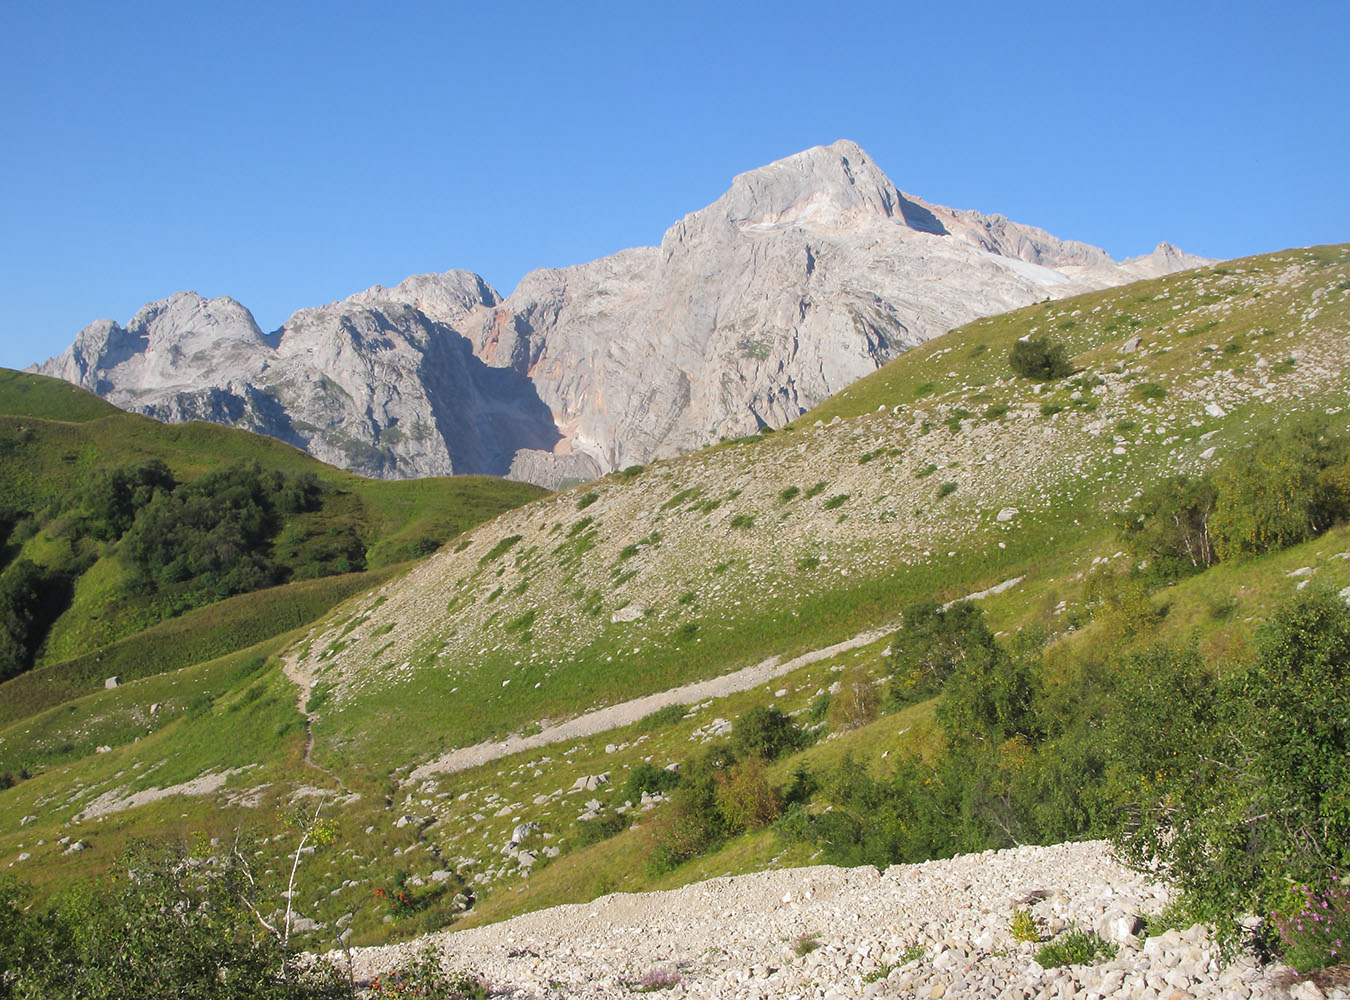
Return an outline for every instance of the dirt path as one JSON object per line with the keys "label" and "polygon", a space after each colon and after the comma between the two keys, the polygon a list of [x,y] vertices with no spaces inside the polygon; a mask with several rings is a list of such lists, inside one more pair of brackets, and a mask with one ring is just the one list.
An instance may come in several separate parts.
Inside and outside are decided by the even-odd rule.
{"label": "dirt path", "polygon": [[[673,704],[691,704],[749,690],[802,667],[878,640],[897,627],[899,622],[867,631],[834,645],[805,653],[784,662],[775,656],[732,673],[653,694],[594,711],[546,728],[533,735],[512,735],[501,741],[491,741],[453,750],[413,770],[407,781],[419,781],[436,774],[461,771],[520,752],[540,748],[553,743],[582,738],[631,724],[659,709]],[[946,608],[962,600],[976,600],[1001,593],[1020,583],[1020,576],[948,603]]]}
{"label": "dirt path", "polygon": [[345,795],[349,792],[339,775],[313,761],[314,738],[312,728],[312,718],[306,707],[313,683],[312,669],[301,665],[298,657],[292,653],[282,657],[283,672],[285,676],[297,685],[297,710],[305,719],[305,746],[303,760],[306,765],[319,771],[333,780]]}
{"label": "dirt path", "polygon": [[435,774],[461,771],[526,750],[536,749],[557,742],[579,739],[631,724],[659,709],[670,705],[695,703],[749,690],[802,667],[878,640],[893,630],[891,626],[867,631],[829,647],[808,652],[784,662],[776,656],[729,674],[667,690],[596,710],[547,728],[534,735],[510,736],[501,741],[491,741],[453,750],[415,769],[407,780],[418,781]]}
{"label": "dirt path", "polygon": [[[661,708],[677,704],[691,704],[749,690],[802,667],[876,641],[897,627],[897,623],[864,632],[834,645],[805,653],[784,662],[775,656],[732,673],[653,694],[594,711],[546,728],[534,735],[512,735],[501,741],[491,741],[453,750],[413,770],[407,781],[420,781],[435,774],[461,771],[520,752],[540,748],[554,743],[586,737],[631,724]],[[1021,576],[957,600],[975,600],[1003,592],[1019,583]]]}

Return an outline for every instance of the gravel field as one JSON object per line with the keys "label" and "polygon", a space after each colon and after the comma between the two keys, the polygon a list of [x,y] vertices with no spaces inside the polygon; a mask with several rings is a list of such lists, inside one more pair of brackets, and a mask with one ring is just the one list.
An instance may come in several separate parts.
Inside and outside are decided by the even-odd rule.
{"label": "gravel field", "polygon": [[[1305,982],[1284,966],[1261,968],[1249,956],[1225,963],[1200,926],[1145,939],[1133,936],[1143,917],[1157,913],[1167,900],[1167,889],[1114,862],[1104,841],[1042,847],[1025,847],[887,869],[816,867],[721,878],[665,892],[621,894],[529,914],[500,924],[353,952],[354,974],[366,980],[404,964],[428,943],[439,949],[446,969],[475,970],[503,997],[630,997],[654,979],[672,983],[659,991],[666,997],[779,998],[921,997],[925,1000],[964,997],[1187,998],[1350,997],[1347,988]],[[1119,947],[1115,958],[1047,970],[1034,961],[1039,944],[1017,942],[1009,931],[1013,913],[1029,908],[1046,938],[1072,929],[1095,930]]]}

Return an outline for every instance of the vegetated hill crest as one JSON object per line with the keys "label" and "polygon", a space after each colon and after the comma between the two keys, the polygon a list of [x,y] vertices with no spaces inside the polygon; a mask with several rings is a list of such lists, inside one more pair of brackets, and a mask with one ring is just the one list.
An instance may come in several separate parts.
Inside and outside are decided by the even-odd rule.
{"label": "vegetated hill crest", "polygon": [[1152,254],[1116,264],[1102,250],[1005,219],[937,206],[902,193],[855,143],[839,140],[737,176],[723,198],[671,226],[658,247],[637,247],[580,266],[532,271],[504,301],[482,278],[465,271],[415,276],[392,288],[374,287],[340,302],[298,312],[272,334],[264,334],[239,302],[184,292],[144,307],[125,327],[104,319],[81,330],[70,349],[34,369],[81,385],[123,407],[171,421],[205,419],[273,435],[341,467],[388,479],[471,472],[504,475],[553,487],[787,422],[905,350],[965,322],[1044,299],[1204,264],[1163,243]]}

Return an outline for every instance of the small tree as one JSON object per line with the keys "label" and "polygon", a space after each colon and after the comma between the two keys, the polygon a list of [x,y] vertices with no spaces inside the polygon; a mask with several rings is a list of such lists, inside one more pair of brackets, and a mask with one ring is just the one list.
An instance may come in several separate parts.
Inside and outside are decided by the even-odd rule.
{"label": "small tree", "polygon": [[732,731],[732,745],[738,757],[759,756],[766,760],[773,760],[799,744],[801,734],[793,720],[776,708],[755,705],[737,718]]}
{"label": "small tree", "polygon": [[870,677],[866,672],[860,669],[853,669],[841,680],[838,694],[830,699],[828,717],[832,728],[836,730],[848,730],[858,728],[875,720],[878,713],[878,695]]}
{"label": "small tree", "polygon": [[758,829],[768,825],[777,817],[781,807],[780,799],[768,782],[763,759],[753,755],[717,775],[716,802],[730,830]]}
{"label": "small tree", "polygon": [[1065,378],[1073,372],[1064,344],[1044,336],[1018,340],[1014,345],[1009,358],[1010,367],[1017,375],[1039,381],[1054,381]]}
{"label": "small tree", "polygon": [[1162,481],[1144,492],[1121,519],[1122,535],[1132,554],[1148,560],[1154,572],[1166,579],[1206,569],[1217,561],[1209,522],[1217,501],[1217,491],[1210,477],[1175,476]]}
{"label": "small tree", "polygon": [[[1301,883],[1325,889],[1350,869],[1350,691],[1350,610],[1334,593],[1312,592],[1296,596],[1260,633],[1260,656],[1250,671],[1218,681],[1203,668],[1194,652],[1181,658],[1159,655],[1137,662],[1121,686],[1117,716],[1130,720],[1130,731],[1118,734],[1114,753],[1117,778],[1132,786],[1134,805],[1116,839],[1125,857],[1142,870],[1159,870],[1183,889],[1195,915],[1214,923],[1222,935],[1233,941],[1244,913],[1266,916],[1288,905],[1290,886]],[[1138,733],[1146,727],[1149,739],[1140,741]]]}

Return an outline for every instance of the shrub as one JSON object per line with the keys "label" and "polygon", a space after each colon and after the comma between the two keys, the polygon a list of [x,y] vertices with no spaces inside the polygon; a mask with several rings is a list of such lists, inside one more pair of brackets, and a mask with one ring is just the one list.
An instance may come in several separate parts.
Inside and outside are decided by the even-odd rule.
{"label": "shrub", "polygon": [[1138,775],[1132,790],[1136,804],[1115,838],[1125,857],[1141,869],[1154,864],[1184,892],[1195,916],[1215,925],[1222,940],[1236,940],[1241,914],[1288,910],[1288,884],[1330,885],[1350,867],[1350,774],[1343,764],[1350,754],[1350,610],[1334,593],[1309,590],[1282,608],[1258,634],[1259,656],[1250,669],[1217,681],[1200,667],[1194,654],[1181,664],[1158,658],[1125,677],[1122,709],[1150,732],[1149,747],[1136,747],[1123,735],[1115,749],[1122,775]]}
{"label": "shrub", "polygon": [[1029,909],[1023,908],[1014,912],[1010,920],[1010,934],[1014,940],[1020,943],[1037,942],[1041,940],[1041,932],[1036,919]]}
{"label": "shrub", "polygon": [[1217,489],[1209,476],[1195,478],[1176,476],[1156,483],[1135,500],[1120,522],[1121,535],[1131,555],[1148,561],[1153,572],[1165,579],[1205,569],[1217,561],[1209,523],[1217,501]]}
{"label": "shrub", "polygon": [[283,934],[265,931],[256,915],[264,904],[248,872],[238,857],[193,857],[181,848],[154,848],[142,845],[129,852],[117,877],[89,891],[59,899],[50,911],[36,916],[25,914],[15,936],[2,925],[15,920],[14,895],[0,900],[0,964],[8,960],[15,946],[25,949],[22,966],[0,969],[0,996],[77,996],[100,1000],[118,1000],[125,997],[227,997],[236,1000],[334,1000],[351,997],[351,989],[329,962],[307,963],[284,943]]}
{"label": "shrub", "polygon": [[781,806],[779,798],[768,782],[763,759],[757,756],[750,756],[717,775],[716,803],[729,830],[759,829],[768,825],[778,816]]}
{"label": "shrub", "polygon": [[1138,398],[1142,400],[1159,400],[1167,397],[1167,391],[1165,387],[1153,382],[1144,382],[1135,387],[1135,392]]}
{"label": "shrub", "polygon": [[734,723],[731,739],[737,756],[742,757],[756,756],[771,761],[799,745],[801,736],[800,731],[792,719],[777,709],[757,704],[742,713]]}
{"label": "shrub", "polygon": [[755,514],[738,514],[731,519],[730,526],[734,528],[748,529],[754,526]]}
{"label": "shrub", "polygon": [[822,505],[822,509],[827,510],[834,510],[846,503],[850,498],[849,494],[838,494],[827,499]]}
{"label": "shrub", "polygon": [[626,782],[623,795],[625,799],[635,804],[641,801],[643,793],[660,794],[676,786],[679,782],[678,772],[664,769],[649,762],[642,762],[632,769]]}
{"label": "shrub", "polygon": [[1065,407],[1063,405],[1047,402],[1038,407],[1040,414],[1044,417],[1051,417],[1058,413],[1063,411]]}
{"label": "shrub", "polygon": [[1046,968],[1055,968],[1070,965],[1088,964],[1099,958],[1109,961],[1115,957],[1117,950],[1116,945],[1107,942],[1094,932],[1074,930],[1038,950],[1035,957],[1038,964]]}
{"label": "shrub", "polygon": [[1045,336],[1019,340],[1014,345],[1009,358],[1009,364],[1015,374],[1039,381],[1054,381],[1067,377],[1073,370],[1064,345]]}
{"label": "shrub", "polygon": [[1318,891],[1306,884],[1297,889],[1298,901],[1282,913],[1272,914],[1272,921],[1278,933],[1282,947],[1282,955],[1285,962],[1303,974],[1324,967],[1344,963],[1350,951],[1345,943],[1350,940],[1350,887],[1338,884]]}
{"label": "shrub", "polygon": [[799,487],[793,485],[782,489],[778,495],[780,502],[786,503],[793,499],[801,493]]}
{"label": "shrub", "polygon": [[684,705],[668,705],[656,710],[639,720],[637,724],[638,730],[646,732],[672,725],[682,720],[688,712]]}
{"label": "shrub", "polygon": [[491,994],[489,986],[478,974],[471,972],[448,973],[442,969],[439,953],[433,945],[428,944],[419,951],[416,956],[401,967],[372,981],[367,995],[373,1000],[486,1000]]}
{"label": "shrub", "polygon": [[577,510],[583,510],[598,500],[600,496],[594,491],[590,491],[577,500],[576,507]]}
{"label": "shrub", "polygon": [[1350,513],[1350,443],[1344,438],[1328,436],[1322,423],[1310,421],[1291,424],[1272,437],[1230,459],[1214,474],[1217,494],[1210,523],[1219,559],[1239,558],[1283,548],[1314,537]]}
{"label": "shrub", "polygon": [[828,702],[829,721],[832,729],[839,731],[856,729],[877,719],[879,698],[869,675],[860,669],[854,669],[841,680],[839,693]]}
{"label": "shrub", "polygon": [[941,483],[937,491],[937,498],[942,499],[957,491],[958,487],[957,482],[950,482]]}
{"label": "shrub", "polygon": [[684,767],[680,783],[675,789],[670,803],[660,810],[651,823],[645,825],[649,832],[651,847],[647,869],[653,874],[661,874],[702,853],[721,842],[730,831],[717,804],[718,775],[730,764],[730,747],[724,743],[713,743]]}
{"label": "shrub", "polygon": [[931,600],[908,606],[903,613],[904,626],[892,636],[888,665],[894,678],[886,697],[897,707],[930,697],[938,691],[951,673],[977,649],[991,650],[996,646],[993,635],[984,624],[982,612],[971,602],[960,602],[945,610]]}
{"label": "shrub", "polygon": [[628,830],[630,826],[630,819],[626,814],[608,811],[593,818],[577,820],[576,844],[580,847],[589,846]]}

